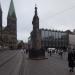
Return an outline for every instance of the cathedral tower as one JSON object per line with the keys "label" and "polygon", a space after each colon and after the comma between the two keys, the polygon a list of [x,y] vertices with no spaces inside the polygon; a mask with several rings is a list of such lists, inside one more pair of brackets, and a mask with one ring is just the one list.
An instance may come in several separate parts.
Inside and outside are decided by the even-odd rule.
{"label": "cathedral tower", "polygon": [[17,37],[17,20],[15,10],[13,0],[11,0],[11,1],[8,13],[7,20],[7,26],[10,32],[11,30]]}

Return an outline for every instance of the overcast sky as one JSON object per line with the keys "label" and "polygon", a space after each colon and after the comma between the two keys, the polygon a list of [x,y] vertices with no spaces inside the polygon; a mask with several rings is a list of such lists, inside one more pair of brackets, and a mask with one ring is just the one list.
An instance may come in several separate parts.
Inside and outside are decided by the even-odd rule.
{"label": "overcast sky", "polygon": [[[32,20],[34,15],[34,11],[35,3],[37,4],[38,10],[38,14],[40,22],[40,28],[48,29],[63,30],[63,31],[68,29],[72,30],[75,29],[75,0],[13,0],[14,2],[15,11],[17,16],[17,36],[18,40],[25,40],[23,41],[27,42],[29,36],[31,31],[32,31]],[[3,11],[3,26],[6,26],[7,24],[7,16],[10,3],[11,0],[0,0],[2,9]]]}

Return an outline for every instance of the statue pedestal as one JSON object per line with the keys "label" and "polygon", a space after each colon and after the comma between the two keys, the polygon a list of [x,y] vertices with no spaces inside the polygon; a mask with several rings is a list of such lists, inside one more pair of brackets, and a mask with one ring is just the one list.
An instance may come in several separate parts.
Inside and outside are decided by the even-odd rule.
{"label": "statue pedestal", "polygon": [[36,49],[33,49],[29,50],[29,58],[34,59],[44,59],[45,57],[45,50],[44,49],[34,50]]}

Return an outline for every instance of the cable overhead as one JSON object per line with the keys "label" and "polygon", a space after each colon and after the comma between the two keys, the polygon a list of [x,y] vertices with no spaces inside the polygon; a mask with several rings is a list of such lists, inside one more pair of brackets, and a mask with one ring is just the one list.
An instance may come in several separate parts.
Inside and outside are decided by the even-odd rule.
{"label": "cable overhead", "polygon": [[72,6],[72,7],[62,10],[64,11],[59,12],[52,16],[51,15],[52,18],[61,14],[74,8],[75,8],[75,6]]}

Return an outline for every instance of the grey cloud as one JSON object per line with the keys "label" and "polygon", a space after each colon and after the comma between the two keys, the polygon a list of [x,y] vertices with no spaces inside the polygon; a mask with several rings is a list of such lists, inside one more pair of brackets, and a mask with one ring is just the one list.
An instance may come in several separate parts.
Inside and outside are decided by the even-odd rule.
{"label": "grey cloud", "polygon": [[[32,29],[32,20],[34,15],[34,11],[35,3],[37,3],[38,11],[38,15],[40,19],[40,28],[46,28],[50,29],[48,28],[55,29],[66,30],[68,29],[73,30],[74,27],[75,29],[75,9],[74,7],[71,9],[64,11],[66,12],[62,12],[63,10],[70,8],[75,5],[75,0],[13,0],[14,2],[15,9],[17,17],[17,31],[18,39],[27,40],[28,37]],[[3,25],[6,25],[7,21],[6,20],[7,16],[10,3],[10,0],[0,0],[1,2],[2,7],[3,11]],[[59,13],[61,14],[56,14]],[[60,13],[61,11],[62,13]]]}

